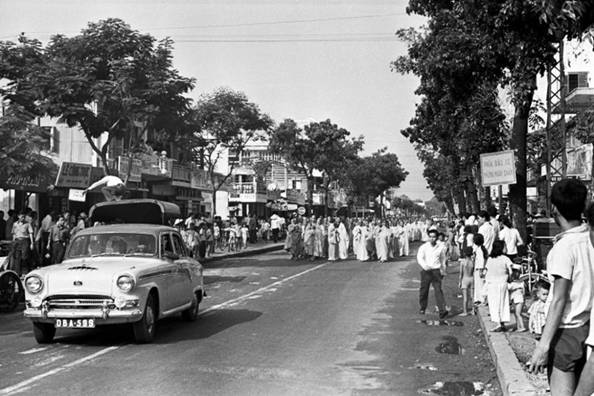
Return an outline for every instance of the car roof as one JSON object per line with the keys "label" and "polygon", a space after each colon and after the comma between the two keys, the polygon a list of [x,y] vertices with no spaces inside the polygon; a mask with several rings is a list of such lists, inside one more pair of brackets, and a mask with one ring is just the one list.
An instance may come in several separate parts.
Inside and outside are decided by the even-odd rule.
{"label": "car roof", "polygon": [[149,234],[157,234],[164,231],[177,231],[177,229],[168,226],[152,224],[132,223],[124,223],[122,224],[118,224],[102,225],[86,228],[76,233],[76,236],[81,235],[104,233],[126,233]]}

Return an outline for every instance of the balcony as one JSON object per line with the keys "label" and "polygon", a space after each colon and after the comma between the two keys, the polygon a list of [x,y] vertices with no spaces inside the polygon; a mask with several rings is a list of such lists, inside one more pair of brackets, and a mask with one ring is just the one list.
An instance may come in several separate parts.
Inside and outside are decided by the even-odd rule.
{"label": "balcony", "polygon": [[230,194],[230,202],[267,202],[267,192],[265,187],[262,183],[250,182],[237,182],[232,184],[232,190]]}

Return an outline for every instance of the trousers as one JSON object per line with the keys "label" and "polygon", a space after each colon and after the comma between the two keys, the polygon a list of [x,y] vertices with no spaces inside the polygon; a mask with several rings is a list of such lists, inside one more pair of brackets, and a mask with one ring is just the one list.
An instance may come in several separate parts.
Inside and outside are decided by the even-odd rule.
{"label": "trousers", "polygon": [[431,270],[421,270],[420,275],[421,281],[419,297],[420,309],[424,311],[427,309],[429,289],[432,284],[434,292],[436,302],[440,313],[445,312],[445,301],[442,289],[441,280],[442,282],[442,276],[439,269],[433,269]]}

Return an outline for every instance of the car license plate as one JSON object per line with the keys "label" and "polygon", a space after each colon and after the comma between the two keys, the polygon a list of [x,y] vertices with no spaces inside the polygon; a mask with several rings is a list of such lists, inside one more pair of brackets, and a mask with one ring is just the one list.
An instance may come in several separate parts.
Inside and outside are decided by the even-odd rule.
{"label": "car license plate", "polygon": [[95,319],[56,319],[55,326],[57,328],[95,328]]}

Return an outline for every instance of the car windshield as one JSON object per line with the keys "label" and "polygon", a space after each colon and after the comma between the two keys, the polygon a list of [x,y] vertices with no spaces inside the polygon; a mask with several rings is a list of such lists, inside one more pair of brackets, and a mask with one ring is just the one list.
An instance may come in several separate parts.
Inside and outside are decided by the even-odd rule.
{"label": "car windshield", "polygon": [[128,233],[108,233],[104,234],[93,234],[76,236],[70,245],[66,258],[72,258],[106,256],[154,256],[157,254],[156,243],[156,238],[152,235],[148,234]]}

